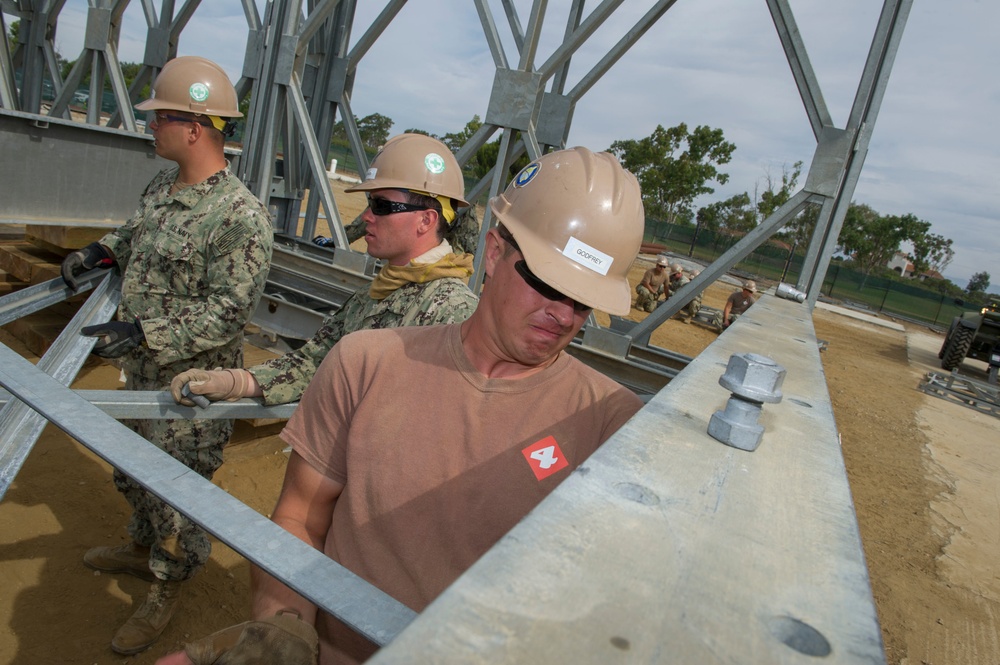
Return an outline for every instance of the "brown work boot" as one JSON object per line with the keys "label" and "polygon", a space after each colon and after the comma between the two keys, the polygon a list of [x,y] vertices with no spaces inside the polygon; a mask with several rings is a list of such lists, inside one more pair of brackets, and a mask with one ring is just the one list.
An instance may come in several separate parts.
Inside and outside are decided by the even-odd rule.
{"label": "brown work boot", "polygon": [[141,546],[133,542],[115,547],[104,546],[92,548],[85,553],[83,560],[86,566],[99,571],[111,573],[128,573],[147,581],[152,582],[156,579],[149,567],[150,548]]}
{"label": "brown work boot", "polygon": [[118,631],[112,640],[111,647],[114,652],[124,655],[133,655],[150,647],[161,635],[175,612],[182,582],[157,580],[152,585],[144,602]]}

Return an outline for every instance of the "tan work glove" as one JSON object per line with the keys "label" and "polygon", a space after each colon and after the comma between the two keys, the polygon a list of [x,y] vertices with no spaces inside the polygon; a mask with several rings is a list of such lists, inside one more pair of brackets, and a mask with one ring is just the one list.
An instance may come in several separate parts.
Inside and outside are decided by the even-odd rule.
{"label": "tan work glove", "polygon": [[299,619],[296,613],[280,612],[274,616],[260,621],[249,621],[224,629],[198,641],[186,645],[185,653],[194,665],[315,665],[318,660],[318,636],[314,627]]}
{"label": "tan work glove", "polygon": [[193,401],[181,394],[185,384],[189,384],[189,388],[192,394],[202,395],[211,401],[218,401],[222,400],[233,401],[249,395],[252,375],[244,369],[224,369],[218,368],[214,370],[191,369],[176,375],[172,380],[170,386],[170,392],[177,403],[187,406],[196,406]]}

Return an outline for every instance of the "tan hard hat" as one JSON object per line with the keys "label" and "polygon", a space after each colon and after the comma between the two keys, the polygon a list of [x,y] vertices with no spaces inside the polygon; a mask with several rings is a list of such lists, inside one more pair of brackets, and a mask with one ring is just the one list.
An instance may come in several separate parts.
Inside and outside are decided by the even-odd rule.
{"label": "tan hard hat", "polygon": [[364,182],[346,189],[345,192],[370,191],[380,189],[406,189],[454,199],[460,208],[469,205],[464,196],[464,177],[455,157],[445,144],[429,136],[415,133],[404,133],[389,139],[373,160],[367,172]]}
{"label": "tan hard hat", "polygon": [[744,284],[743,288],[747,290],[751,291],[751,293],[756,293],[757,289],[755,282],[753,280],[749,280]]}
{"label": "tan hard hat", "polygon": [[631,289],[626,276],[641,246],[645,220],[639,184],[634,175],[624,169],[613,155],[577,147],[544,155],[521,170],[503,193],[490,200],[490,208],[515,239],[531,272],[548,285],[576,301],[615,315],[626,315],[630,310]]}
{"label": "tan hard hat", "polygon": [[683,270],[681,265],[677,263],[674,264],[670,266],[672,272],[682,272]]}
{"label": "tan hard hat", "polygon": [[668,265],[668,260],[665,256],[662,256],[658,257],[656,265],[659,266],[667,267]]}
{"label": "tan hard hat", "polygon": [[238,118],[244,116],[238,109],[239,103],[236,91],[223,69],[214,62],[198,56],[180,56],[167,62],[153,82],[151,98],[135,105],[136,109],[141,111],[174,110],[227,118]]}

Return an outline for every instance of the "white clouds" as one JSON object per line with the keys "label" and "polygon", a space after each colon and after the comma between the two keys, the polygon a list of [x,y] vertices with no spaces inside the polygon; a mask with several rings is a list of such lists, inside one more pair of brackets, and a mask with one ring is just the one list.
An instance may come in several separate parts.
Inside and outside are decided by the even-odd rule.
{"label": "white clouds", "polygon": [[[992,269],[1000,252],[1000,235],[996,231],[1000,205],[996,176],[1000,168],[1000,133],[995,131],[1000,99],[995,69],[1000,59],[1000,46],[993,33],[1000,22],[1000,3],[970,0],[913,3],[855,197],[888,214],[912,213],[932,223],[932,231],[955,240],[956,259],[947,272],[961,285],[974,272]],[[745,0],[698,0],[674,5],[578,104],[569,142],[604,150],[616,139],[646,137],[658,123],[668,127],[681,122],[719,127],[737,147],[733,162],[725,167],[732,180],[715,197],[751,190],[769,167],[774,172],[800,159],[809,165],[816,144],[765,2]],[[410,1],[360,64],[352,102],[359,117],[376,111],[394,119],[393,132],[416,126],[439,134],[459,130],[475,113],[484,117],[493,80],[493,63],[473,4],[467,0]],[[877,0],[790,1],[834,124],[844,127],[883,4]],[[219,62],[235,80],[240,75],[247,31],[239,0],[204,1],[181,38],[180,53],[203,55]],[[573,58],[568,91],[651,6],[654,0],[628,0]],[[69,0],[60,18],[58,47],[69,58],[80,52],[86,1]],[[550,0],[536,64],[544,62],[562,39],[569,0]],[[138,2],[127,9],[120,54],[123,60],[141,60],[146,25]],[[490,0],[509,62],[518,62],[500,0]],[[384,3],[359,2],[354,39],[359,38]],[[527,25],[531,1],[515,0],[522,27]]]}

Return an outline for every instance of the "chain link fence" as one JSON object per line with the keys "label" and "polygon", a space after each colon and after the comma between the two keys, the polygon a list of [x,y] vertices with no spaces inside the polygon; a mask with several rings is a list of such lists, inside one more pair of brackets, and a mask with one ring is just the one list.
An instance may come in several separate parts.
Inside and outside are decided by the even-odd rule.
{"label": "chain link fence", "polygon": [[[848,265],[835,260],[830,264],[820,292],[830,299],[854,308],[888,315],[927,325],[936,329],[947,329],[954,317],[971,309],[977,309],[976,303],[964,303],[950,295],[941,294],[919,281],[867,276]],[[710,230],[649,220],[647,224],[647,241],[665,245],[669,251],[690,257],[700,262],[710,263],[736,243],[741,236],[724,233],[715,233]],[[781,241],[770,240],[759,247],[734,267],[732,273],[762,281],[796,283],[802,268],[804,253]]]}

